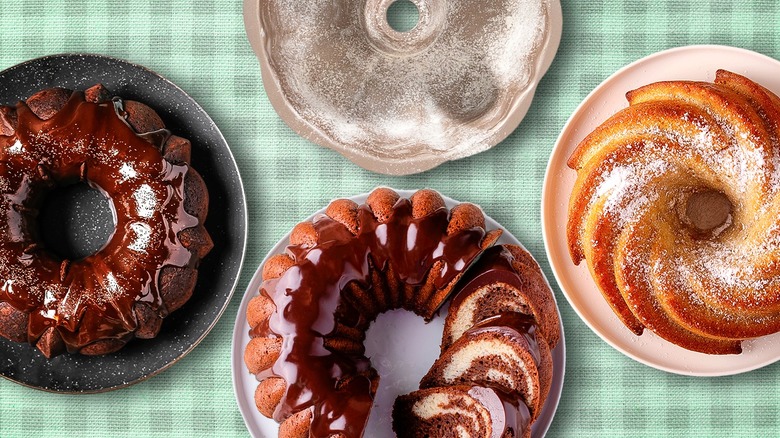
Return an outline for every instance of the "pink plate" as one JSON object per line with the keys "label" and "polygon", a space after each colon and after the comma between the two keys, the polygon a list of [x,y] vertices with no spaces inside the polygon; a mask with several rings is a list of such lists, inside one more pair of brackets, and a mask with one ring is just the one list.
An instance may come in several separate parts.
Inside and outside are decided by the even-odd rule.
{"label": "pink plate", "polygon": [[667,80],[714,80],[716,69],[726,69],[746,76],[780,95],[780,61],[748,50],[722,46],[688,46],[664,51],[644,58],[621,69],[606,80],[587,96],[568,121],[558,139],[548,164],[542,195],[542,223],[545,246],[555,276],[566,298],[584,322],[608,344],[634,360],[660,370],[678,374],[696,376],[717,376],[738,374],[765,366],[780,359],[780,333],[744,342],[741,355],[715,356],[689,351],[664,340],[648,330],[638,338],[622,324],[606,302],[592,279],[585,263],[575,266],[569,256],[566,238],[566,226],[569,199],[577,174],[566,165],[566,161],[581,140],[617,111],[628,106],[624,93],[650,83]]}

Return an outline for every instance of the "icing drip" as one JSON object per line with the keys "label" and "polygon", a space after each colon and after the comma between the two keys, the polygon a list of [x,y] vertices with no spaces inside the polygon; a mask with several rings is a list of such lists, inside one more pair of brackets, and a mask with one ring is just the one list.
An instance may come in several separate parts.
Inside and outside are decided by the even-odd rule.
{"label": "icing drip", "polygon": [[499,389],[486,387],[474,386],[467,393],[479,401],[489,412],[493,423],[491,438],[501,438],[505,436],[507,431],[512,430],[512,437],[521,437],[530,424],[530,413],[526,405],[516,397],[505,393]]}
{"label": "icing drip", "polygon": [[261,291],[274,301],[277,310],[269,319],[269,325],[258,329],[276,334],[283,339],[281,355],[272,367],[272,373],[285,379],[287,387],[274,416],[278,422],[303,409],[315,407],[310,436],[326,437],[334,433],[342,433],[348,437],[361,437],[373,402],[370,362],[364,357],[350,357],[325,348],[325,340],[340,321],[359,321],[359,315],[349,306],[342,306],[342,291],[352,282],[370,290],[370,265],[386,269],[391,265],[399,280],[408,285],[421,287],[435,263],[443,264],[433,282],[438,289],[452,282],[480,253],[484,230],[475,228],[447,235],[448,216],[446,208],[439,209],[424,217],[413,218],[410,200],[402,199],[397,202],[387,222],[379,223],[367,206],[361,206],[358,212],[359,231],[355,237],[340,223],[324,215],[317,217],[313,222],[319,241],[314,247],[290,246],[288,250],[295,264],[279,278],[264,282]]}

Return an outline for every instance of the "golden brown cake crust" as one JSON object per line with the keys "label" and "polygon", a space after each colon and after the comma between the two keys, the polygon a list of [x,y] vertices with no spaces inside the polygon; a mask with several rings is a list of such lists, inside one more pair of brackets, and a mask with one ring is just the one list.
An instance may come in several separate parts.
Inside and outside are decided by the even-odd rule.
{"label": "golden brown cake crust", "polygon": [[389,219],[392,212],[392,208],[401,197],[393,190],[386,188],[378,188],[370,193],[366,201],[366,205],[370,208],[377,220],[381,223],[385,223]]}
{"label": "golden brown cake crust", "polygon": [[325,214],[343,225],[353,234],[357,234],[358,230],[358,221],[357,217],[358,209],[358,204],[348,199],[339,199],[330,203],[326,210]]}
{"label": "golden brown cake crust", "polygon": [[414,193],[410,198],[412,205],[412,214],[414,218],[419,218],[424,216],[435,210],[445,208],[445,204],[444,200],[438,192],[428,189],[423,189]]}
{"label": "golden brown cake crust", "polygon": [[[776,268],[780,255],[780,242],[777,238],[777,152],[780,148],[780,98],[748,78],[719,69],[714,82],[671,81],[649,84],[626,94],[630,106],[614,115],[585,138],[569,159],[569,166],[578,173],[570,201],[567,235],[572,261],[577,264],[585,260],[597,286],[620,319],[637,335],[646,327],[663,338],[686,349],[711,354],[740,354],[742,340],[780,331],[780,277]],[[710,192],[728,200],[732,207],[722,224],[706,231],[695,228],[687,208],[693,198]]]}
{"label": "golden brown cake crust", "polygon": [[269,418],[273,418],[273,414],[283,395],[286,388],[286,385],[283,378],[271,377],[260,382],[255,392],[255,403],[259,412]]}
{"label": "golden brown cake crust", "polygon": [[282,342],[281,338],[256,337],[251,339],[245,350],[244,360],[248,367],[251,374],[258,374],[270,368],[278,358],[282,347]]}
{"label": "golden brown cake crust", "polygon": [[309,438],[309,434],[312,417],[311,409],[305,409],[295,414],[288,418],[280,424],[279,435],[280,438]]}

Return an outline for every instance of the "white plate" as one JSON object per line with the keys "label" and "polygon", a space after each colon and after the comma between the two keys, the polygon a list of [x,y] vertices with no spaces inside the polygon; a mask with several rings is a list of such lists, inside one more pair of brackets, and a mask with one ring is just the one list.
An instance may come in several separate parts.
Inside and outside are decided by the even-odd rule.
{"label": "white plate", "polygon": [[689,351],[664,340],[648,330],[638,338],[620,322],[602,296],[588,271],[586,262],[575,267],[569,256],[566,239],[566,226],[569,199],[577,173],[566,166],[566,161],[581,140],[617,111],[627,106],[625,93],[644,85],[663,80],[714,80],[716,69],[726,69],[746,76],[780,95],[780,61],[747,50],[722,46],[688,46],[664,51],[644,58],[623,68],[604,81],[581,103],[567,123],[558,139],[549,162],[544,182],[542,200],[542,221],[544,244],[555,276],[568,301],[586,324],[606,342],[619,351],[643,364],[672,373],[695,376],[718,376],[742,373],[768,365],[780,359],[780,333],[743,343],[743,353],[739,355],[716,356]]}
{"label": "white plate", "polygon": [[[427,326],[421,318],[410,312],[398,310],[382,314],[369,329],[366,342],[367,355],[372,358],[372,363],[381,376],[380,384],[365,436],[373,438],[393,437],[391,422],[392,404],[397,396],[417,390],[420,380],[438,356],[446,311],[442,310]],[[232,347],[232,372],[234,389],[239,407],[251,436],[258,438],[270,438],[278,436],[278,423],[260,414],[255,407],[254,393],[258,383],[254,375],[248,372],[243,360],[244,350],[250,339],[245,315],[248,303],[258,293],[261,282],[261,269],[265,259],[256,272],[241,302],[234,329]],[[540,416],[532,427],[532,438],[542,438],[549,428],[560,400],[564,380],[565,364],[565,340],[561,326],[561,339],[556,348],[552,350],[554,369],[552,387]],[[501,228],[504,232],[498,243],[522,244],[496,221],[486,216],[487,229]],[[271,249],[266,258],[284,251],[289,242],[289,233]],[[367,193],[349,198],[359,203],[365,202]],[[413,190],[396,190],[400,195],[407,198],[413,194]],[[448,208],[455,206],[458,202],[444,196]],[[408,339],[415,339],[414,344],[409,345]],[[323,209],[314,214],[323,213]],[[393,333],[389,337],[384,333]]]}

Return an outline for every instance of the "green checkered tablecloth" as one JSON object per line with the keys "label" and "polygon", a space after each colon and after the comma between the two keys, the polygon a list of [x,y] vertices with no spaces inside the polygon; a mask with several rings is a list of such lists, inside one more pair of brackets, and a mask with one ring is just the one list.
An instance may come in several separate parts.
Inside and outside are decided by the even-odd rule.
{"label": "green checkered tablecloth", "polygon": [[[66,396],[43,393],[0,380],[0,437],[57,436],[243,436],[248,435],[233,397],[230,372],[230,340],[237,307],[249,279],[266,252],[294,224],[335,197],[365,192],[378,185],[406,188],[431,187],[454,198],[478,203],[529,247],[550,276],[540,231],[540,193],[547,160],[559,131],[580,101],[608,75],[631,61],[670,47],[708,43],[738,46],[780,58],[780,4],[775,0],[563,0],[564,30],[559,54],[540,86],[529,114],[517,131],[492,151],[442,166],[425,174],[398,178],[381,176],[362,170],[335,153],[302,140],[276,116],[263,91],[258,65],[244,34],[241,0],[105,0],[101,1],[3,0],[0,4],[0,69],[40,56],[64,52],[91,52],[120,57],[152,68],[176,83],[202,104],[221,129],[235,153],[246,187],[250,215],[248,253],[236,295],[221,321],[200,346],[165,373],[129,388],[100,395]],[[780,365],[775,365],[743,375],[723,378],[692,378],[668,374],[640,365],[606,345],[582,323],[556,288],[566,331],[568,356],[564,394],[549,437],[637,436],[772,436],[780,434]]]}

